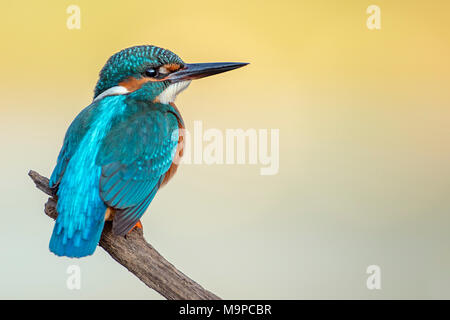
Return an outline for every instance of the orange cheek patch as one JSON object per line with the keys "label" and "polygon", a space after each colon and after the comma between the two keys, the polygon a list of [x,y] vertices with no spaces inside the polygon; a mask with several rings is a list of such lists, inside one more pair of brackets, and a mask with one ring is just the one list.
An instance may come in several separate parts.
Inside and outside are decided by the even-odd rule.
{"label": "orange cheek patch", "polygon": [[130,92],[136,91],[142,87],[142,85],[148,82],[152,82],[157,81],[157,80],[150,78],[143,78],[139,79],[132,77],[130,77],[119,83],[119,85],[124,87]]}
{"label": "orange cheek patch", "polygon": [[180,69],[181,67],[181,65],[173,63],[171,64],[166,64],[161,67],[163,67],[169,71],[170,72],[174,72]]}

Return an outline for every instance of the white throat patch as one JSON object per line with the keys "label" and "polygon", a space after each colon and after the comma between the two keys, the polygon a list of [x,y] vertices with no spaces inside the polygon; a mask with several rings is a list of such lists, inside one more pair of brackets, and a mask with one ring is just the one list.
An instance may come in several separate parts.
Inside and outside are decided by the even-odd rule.
{"label": "white throat patch", "polygon": [[94,102],[99,100],[107,96],[116,95],[120,95],[129,93],[128,89],[122,86],[114,86],[116,87],[112,87],[106,90],[99,95],[93,100]]}
{"label": "white throat patch", "polygon": [[174,83],[168,86],[157,98],[160,102],[160,103],[167,104],[174,102],[177,95],[188,87],[191,82],[192,81],[188,80],[186,81],[182,81]]}

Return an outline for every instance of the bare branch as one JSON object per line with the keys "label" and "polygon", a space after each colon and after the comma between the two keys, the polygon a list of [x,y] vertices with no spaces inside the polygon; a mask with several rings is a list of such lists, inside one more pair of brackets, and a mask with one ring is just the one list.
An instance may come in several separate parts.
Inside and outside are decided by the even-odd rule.
{"label": "bare branch", "polygon": [[[217,300],[221,298],[203,288],[198,284],[178,270],[161,255],[149,244],[144,240],[142,229],[135,229],[129,233],[126,237],[117,236],[112,233],[111,229],[112,227],[110,222],[106,222],[99,245],[115,260],[126,268],[149,287],[155,290],[167,299],[206,300]],[[55,190],[49,187],[49,180],[34,171],[30,171],[29,175],[36,185],[38,189],[51,196],[45,205],[45,213],[51,218],[56,219],[57,215],[56,207],[57,201]]]}

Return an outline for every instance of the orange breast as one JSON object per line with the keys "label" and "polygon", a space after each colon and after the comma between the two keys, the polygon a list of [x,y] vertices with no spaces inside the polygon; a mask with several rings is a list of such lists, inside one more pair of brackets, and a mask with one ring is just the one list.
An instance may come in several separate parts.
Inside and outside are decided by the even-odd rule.
{"label": "orange breast", "polygon": [[[184,139],[184,135],[182,132],[185,128],[183,124],[181,119],[177,119],[178,121],[179,134],[179,138],[177,147],[173,161],[169,169],[165,174],[164,178],[161,184],[161,186],[165,185],[175,174],[178,168],[178,163],[179,165],[182,155],[183,157]],[[179,115],[180,114],[175,104],[174,103],[170,103],[170,105],[174,107],[177,111]]]}

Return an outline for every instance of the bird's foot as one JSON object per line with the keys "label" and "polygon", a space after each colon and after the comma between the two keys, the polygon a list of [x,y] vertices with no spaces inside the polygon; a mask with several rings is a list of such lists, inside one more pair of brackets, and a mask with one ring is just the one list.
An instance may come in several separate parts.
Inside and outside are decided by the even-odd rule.
{"label": "bird's foot", "polygon": [[137,228],[142,230],[143,228],[142,224],[139,220],[134,227],[127,233],[129,233],[135,229]]}

